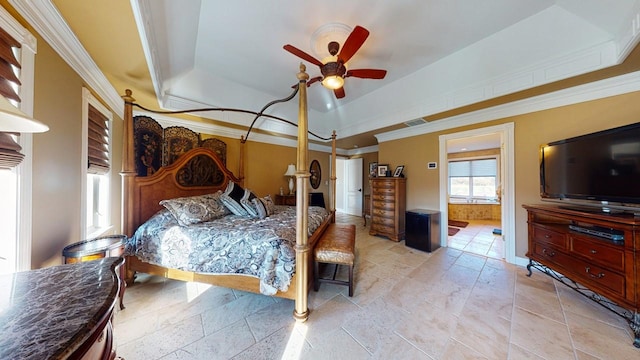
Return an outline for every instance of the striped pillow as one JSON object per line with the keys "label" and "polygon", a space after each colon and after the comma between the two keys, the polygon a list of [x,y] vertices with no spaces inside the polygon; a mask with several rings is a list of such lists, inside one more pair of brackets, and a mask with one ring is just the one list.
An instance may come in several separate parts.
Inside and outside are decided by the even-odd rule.
{"label": "striped pillow", "polygon": [[245,208],[242,204],[241,201],[245,194],[245,190],[240,186],[233,182],[229,182],[229,183],[225,191],[221,194],[220,199],[222,202],[233,214],[241,216],[249,216],[249,214]]}

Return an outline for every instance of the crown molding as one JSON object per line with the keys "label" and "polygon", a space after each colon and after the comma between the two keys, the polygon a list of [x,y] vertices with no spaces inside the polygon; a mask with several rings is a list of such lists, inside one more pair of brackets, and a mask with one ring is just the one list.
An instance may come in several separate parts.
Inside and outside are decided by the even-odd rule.
{"label": "crown molding", "polygon": [[378,152],[379,148],[379,146],[378,145],[374,145],[372,146],[364,147],[355,149],[343,150],[342,154],[345,155],[349,156],[362,155],[362,154]]}
{"label": "crown molding", "polygon": [[425,124],[392,131],[375,135],[379,143],[456,128],[523,114],[604,98],[619,95],[636,91],[640,91],[640,71],[574,87],[497,106],[451,117],[431,122]]}
{"label": "crown molding", "polygon": [[161,79],[165,79],[159,66],[154,66],[159,63],[157,51],[152,50],[157,43],[157,38],[148,21],[147,22],[142,14],[151,14],[148,1],[138,1],[132,0],[130,1],[134,17],[141,41],[142,46],[148,66],[157,100],[163,98],[164,92],[161,83]]}
{"label": "crown molding", "polygon": [[[341,112],[350,114],[350,119],[362,119],[357,122],[351,122],[338,129],[344,137],[385,127],[397,123],[423,117],[525,90],[582,74],[595,71],[619,64],[625,59],[619,55],[619,44],[614,41],[607,41],[582,50],[547,59],[494,76],[466,83],[461,83],[452,88],[450,84],[451,78],[443,75],[442,61],[431,65],[364,96],[352,105],[347,104]],[[474,59],[467,52],[457,52],[442,60],[457,63],[459,67],[472,66]],[[368,104],[387,104],[373,116],[363,117],[366,113]],[[626,43],[640,38],[637,33],[633,38],[625,39]],[[437,90],[451,88],[451,90],[444,92]],[[395,98],[389,98],[391,93]],[[431,84],[427,87],[423,84]]]}
{"label": "crown molding", "polygon": [[629,25],[621,27],[622,31],[621,36],[620,34],[618,44],[619,52],[618,57],[620,62],[624,61],[624,60],[638,44],[640,41],[640,2],[637,2],[633,10],[630,12],[625,20]]}
{"label": "crown molding", "polygon": [[110,83],[74,34],[51,1],[29,1],[9,0],[11,4],[20,14],[38,33],[79,75],[122,119],[124,115],[124,103],[120,95]]}

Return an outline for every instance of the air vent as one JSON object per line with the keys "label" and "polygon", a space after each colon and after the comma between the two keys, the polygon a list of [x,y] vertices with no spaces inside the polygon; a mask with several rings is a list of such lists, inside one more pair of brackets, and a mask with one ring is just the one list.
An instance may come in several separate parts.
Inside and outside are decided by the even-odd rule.
{"label": "air vent", "polygon": [[426,122],[423,118],[420,118],[409,121],[403,123],[409,127],[420,125],[426,123],[427,121]]}

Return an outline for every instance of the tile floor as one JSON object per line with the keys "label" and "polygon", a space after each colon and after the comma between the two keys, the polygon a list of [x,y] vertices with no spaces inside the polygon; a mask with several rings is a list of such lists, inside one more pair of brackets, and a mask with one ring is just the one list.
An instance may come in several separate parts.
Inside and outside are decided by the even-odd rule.
{"label": "tile floor", "polygon": [[141,276],[138,283],[127,289],[125,296],[126,309],[115,314],[114,324],[118,355],[128,360],[149,359],[492,359],[640,359],[640,350],[632,346],[632,334],[626,322],[538,271],[528,278],[526,268],[505,263],[496,257],[500,243],[479,228],[493,229],[493,224],[472,224],[449,239],[450,246],[427,254],[381,237],[371,237],[359,217],[338,215],[338,222],[357,223],[355,294],[349,299],[346,286],[322,284],[319,292],[311,291],[309,301],[311,316],[305,324],[297,324],[292,320],[293,301],[280,299],[194,283],[167,280],[157,277]]}
{"label": "tile floor", "polygon": [[504,259],[504,242],[502,236],[493,234],[494,229],[500,229],[501,225],[500,221],[490,220],[463,220],[469,223],[466,227],[462,228],[458,227],[460,230],[455,235],[448,238],[448,246],[452,248],[497,259]]}

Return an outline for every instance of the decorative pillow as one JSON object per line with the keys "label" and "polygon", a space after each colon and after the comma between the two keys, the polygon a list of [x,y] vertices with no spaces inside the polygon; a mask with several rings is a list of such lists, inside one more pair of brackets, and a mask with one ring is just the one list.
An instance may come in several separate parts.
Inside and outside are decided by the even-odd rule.
{"label": "decorative pillow", "polygon": [[252,203],[257,211],[259,219],[263,219],[273,214],[275,209],[275,207],[270,195],[268,195],[262,198],[256,198],[252,199]]}
{"label": "decorative pillow", "polygon": [[252,192],[248,189],[245,189],[244,195],[243,196],[240,201],[241,204],[247,212],[250,217],[259,217],[258,211],[257,210],[255,206],[253,205],[252,200],[257,198],[257,196]]}
{"label": "decorative pillow", "polygon": [[220,195],[220,199],[227,209],[231,211],[233,214],[241,216],[249,216],[249,214],[246,210],[241,203],[241,201],[245,194],[245,190],[240,186],[233,182],[229,182],[229,183],[225,191]]}
{"label": "decorative pillow", "polygon": [[176,219],[180,225],[185,226],[192,224],[208,221],[230,214],[230,212],[223,204],[220,199],[222,192],[218,190],[217,193],[188,197],[184,197],[165,200],[160,201],[160,205],[164,206]]}

